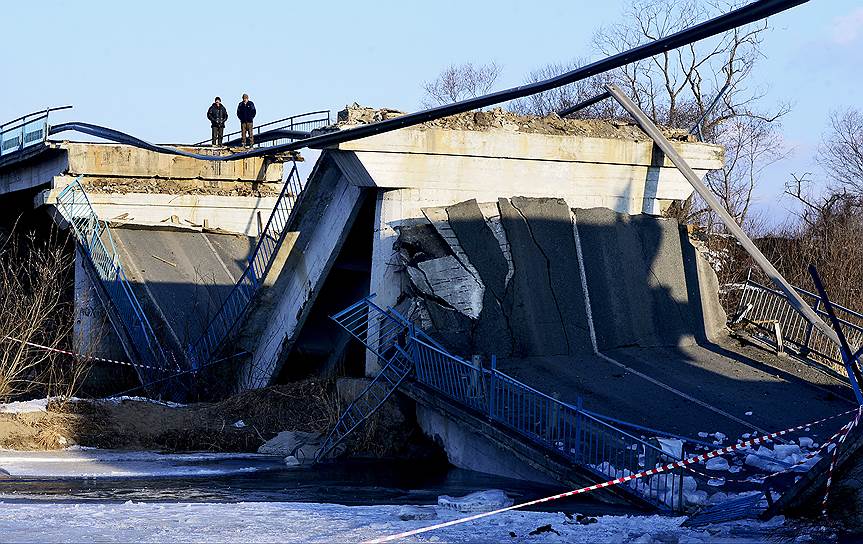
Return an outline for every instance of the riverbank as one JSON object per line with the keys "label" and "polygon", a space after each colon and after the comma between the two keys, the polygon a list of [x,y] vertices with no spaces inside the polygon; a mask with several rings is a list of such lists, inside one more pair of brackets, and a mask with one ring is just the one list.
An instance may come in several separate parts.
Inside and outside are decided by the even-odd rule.
{"label": "riverbank", "polygon": [[[119,397],[103,399],[46,399],[0,405],[0,449],[24,451],[51,451],[77,446],[119,450],[150,450],[170,452],[256,452],[263,443],[285,430],[325,434],[334,425],[348,401],[339,396],[334,382],[306,380],[243,393],[215,403],[197,403],[185,405],[161,402],[139,397]],[[349,451],[352,456],[379,458],[386,457],[419,458],[439,455],[438,449],[421,433],[412,420],[412,411],[397,401],[386,406],[351,440]]]}

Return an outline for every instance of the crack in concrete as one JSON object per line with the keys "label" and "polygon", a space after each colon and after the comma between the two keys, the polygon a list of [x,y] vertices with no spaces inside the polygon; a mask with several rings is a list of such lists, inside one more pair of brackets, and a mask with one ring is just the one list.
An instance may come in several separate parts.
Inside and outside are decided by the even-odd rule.
{"label": "crack in concrete", "polygon": [[554,287],[553,277],[552,279],[551,261],[538,242],[526,217],[511,198],[510,203],[523,220],[527,228],[528,233],[537,249],[543,256],[546,262],[546,270],[549,283],[549,289],[555,304],[555,308],[558,314],[561,327],[566,343],[568,352],[573,353],[573,346],[571,345],[566,325]]}

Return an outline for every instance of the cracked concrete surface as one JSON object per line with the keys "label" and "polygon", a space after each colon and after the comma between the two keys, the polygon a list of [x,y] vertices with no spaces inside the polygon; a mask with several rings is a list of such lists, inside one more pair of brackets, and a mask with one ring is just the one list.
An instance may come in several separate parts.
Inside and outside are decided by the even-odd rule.
{"label": "cracked concrete surface", "polygon": [[[463,202],[452,206],[424,210],[437,236],[433,239],[406,232],[405,241],[411,248],[401,253],[413,287],[412,300],[429,332],[461,357],[498,355],[500,370],[544,392],[574,404],[580,396],[587,408],[632,422],[693,436],[700,432],[722,432],[731,437],[758,428],[771,430],[820,416],[835,414],[848,407],[848,390],[835,380],[826,384],[799,370],[793,363],[741,346],[728,338],[715,275],[676,221],[643,215],[631,216],[603,208],[570,209],[562,199],[513,197],[493,203]],[[455,254],[485,287],[480,312],[464,312],[446,303],[421,273],[433,255]],[[613,361],[594,354],[590,336],[579,265],[583,264],[599,351]],[[581,259],[575,247],[575,231],[582,243]]]}

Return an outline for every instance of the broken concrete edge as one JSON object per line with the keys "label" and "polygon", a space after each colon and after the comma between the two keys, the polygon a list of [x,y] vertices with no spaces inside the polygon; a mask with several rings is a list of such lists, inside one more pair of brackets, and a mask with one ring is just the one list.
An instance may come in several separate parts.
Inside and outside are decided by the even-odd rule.
{"label": "broken concrete edge", "polygon": [[[563,118],[554,113],[543,116],[522,115],[496,107],[491,109],[462,113],[417,125],[417,129],[439,128],[451,130],[485,131],[498,130],[526,133],[560,135],[574,135],[591,137],[646,141],[650,139],[638,126],[635,122],[623,119],[583,119]],[[375,123],[405,115],[406,112],[389,108],[372,108],[353,103],[338,113],[336,124],[314,130],[313,135],[345,129],[360,125]],[[697,142],[696,138],[685,129],[662,127],[663,132],[669,139],[687,142]]]}
{"label": "broken concrete edge", "polygon": [[[202,154],[208,150],[212,156],[227,156],[248,150],[240,146],[235,146],[231,147],[223,146],[214,147],[208,144],[200,145],[193,145],[182,143],[156,143],[157,146],[170,147],[186,152]],[[121,143],[103,141],[97,142],[69,139],[49,138],[45,143],[46,147],[52,149],[68,149],[71,145],[82,144],[91,144],[95,143],[99,145],[118,147],[129,147],[129,145]],[[288,151],[280,151],[278,154],[300,162],[305,160],[299,150],[292,150]]]}

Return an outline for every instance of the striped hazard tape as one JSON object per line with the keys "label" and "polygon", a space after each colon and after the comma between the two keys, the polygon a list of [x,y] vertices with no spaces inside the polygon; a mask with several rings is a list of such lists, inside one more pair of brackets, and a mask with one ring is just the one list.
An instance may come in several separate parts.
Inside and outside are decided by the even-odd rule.
{"label": "striped hazard tape", "polygon": [[[856,418],[844,425],[825,441],[814,451],[807,453],[797,462],[782,469],[769,474],[754,475],[743,479],[735,479],[716,474],[712,475],[701,472],[691,467],[686,467],[686,470],[699,476],[711,479],[716,478],[721,478],[724,482],[733,483],[752,483],[759,484],[768,479],[791,471],[798,467],[803,465],[816,456],[820,455],[832,445],[836,444],[837,439],[840,439],[837,445],[841,445],[845,437],[856,424]],[[821,422],[821,423],[847,415],[849,412],[832,416]]]}
{"label": "striped hazard tape", "polygon": [[366,541],[364,544],[373,544],[389,542],[432,531],[500,514],[505,512],[578,495],[679,468],[686,468],[690,465],[697,463],[755,445],[762,444],[778,437],[796,432],[806,428],[822,424],[828,421],[857,412],[855,420],[860,418],[862,407],[812,422],[762,436],[723,448],[651,469],[577,489],[492,511],[478,514],[434,525]]}
{"label": "striped hazard tape", "polygon": [[5,336],[4,340],[16,342],[31,347],[70,356],[84,360],[90,360],[128,366],[135,368],[140,368],[164,372],[166,370],[158,367],[140,364],[134,364],[129,362],[104,358],[95,356],[86,355],[36,343],[23,340],[9,336]]}
{"label": "striped hazard tape", "polygon": [[838,454],[841,446],[845,441],[853,428],[856,427],[863,413],[863,405],[857,411],[855,418],[847,425],[847,429],[839,439],[837,446],[833,449],[833,455],[828,473],[824,497],[822,501],[822,513],[825,518],[827,517],[827,505],[829,498],[832,482],[834,469],[838,458]]}

